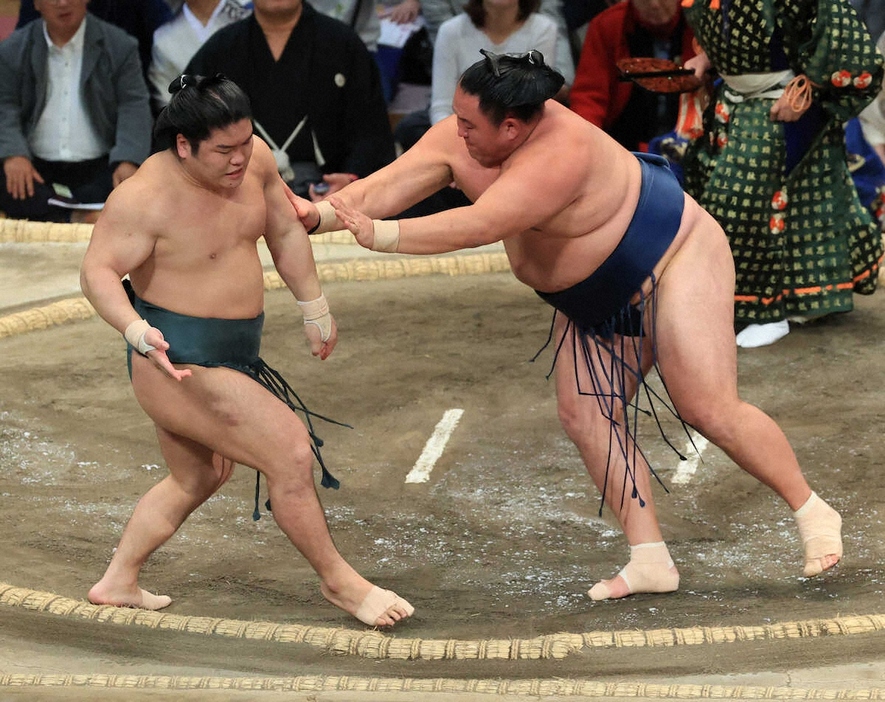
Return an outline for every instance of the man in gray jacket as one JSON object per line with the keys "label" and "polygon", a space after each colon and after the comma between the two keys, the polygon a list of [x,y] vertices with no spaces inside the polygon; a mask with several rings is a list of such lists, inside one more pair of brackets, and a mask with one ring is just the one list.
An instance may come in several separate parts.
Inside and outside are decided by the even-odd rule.
{"label": "man in gray jacket", "polygon": [[0,158],[3,162],[0,209],[10,217],[48,221],[81,221],[87,217],[77,203],[103,203],[110,191],[132,174],[150,153],[152,120],[147,89],[142,74],[136,40],[120,29],[86,13],[87,0],[36,0],[34,5],[43,18],[18,30],[0,44]]}

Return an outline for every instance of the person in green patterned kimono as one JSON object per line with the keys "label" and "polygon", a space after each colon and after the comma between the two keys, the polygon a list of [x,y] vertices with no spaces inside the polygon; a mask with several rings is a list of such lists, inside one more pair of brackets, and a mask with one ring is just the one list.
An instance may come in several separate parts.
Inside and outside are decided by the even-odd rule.
{"label": "person in green patterned kimono", "polygon": [[690,144],[684,163],[686,190],[720,222],[729,237],[736,266],[735,320],[739,347],[767,346],[789,333],[789,321],[800,323],[853,308],[853,293],[873,294],[883,251],[880,230],[858,198],[847,167],[843,124],[873,99],[882,84],[883,60],[849,0],[683,0],[683,8],[703,51],[687,63],[700,75],[713,71],[723,80],[714,82],[710,102],[704,113],[704,133]]}

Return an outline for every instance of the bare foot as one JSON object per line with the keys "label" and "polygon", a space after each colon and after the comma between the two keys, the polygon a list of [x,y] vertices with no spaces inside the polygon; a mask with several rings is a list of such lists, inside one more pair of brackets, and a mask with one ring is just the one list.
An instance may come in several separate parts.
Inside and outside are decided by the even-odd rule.
{"label": "bare foot", "polygon": [[648,543],[631,546],[631,560],[614,578],[597,583],[588,591],[588,595],[595,601],[607,599],[617,599],[640,593],[661,593],[672,592],[678,589],[679,581],[679,574],[664,542]]}
{"label": "bare foot", "polygon": [[320,586],[322,593],[329,602],[352,615],[368,626],[381,627],[390,627],[414,614],[414,607],[407,601],[392,591],[382,589],[365,581],[366,587],[355,588],[347,592],[343,591],[334,592],[324,584]]}
{"label": "bare foot", "polygon": [[121,607],[139,608],[154,611],[162,609],[170,605],[172,601],[170,597],[165,595],[155,595],[139,588],[133,593],[114,592],[102,585],[102,583],[98,583],[88,592],[88,600],[92,603],[98,605],[109,605]]}
{"label": "bare foot", "polygon": [[843,552],[841,533],[842,520],[840,514],[813,492],[807,502],[794,513],[803,544],[805,561],[803,573],[805,577],[815,576],[835,566],[841,559]]}

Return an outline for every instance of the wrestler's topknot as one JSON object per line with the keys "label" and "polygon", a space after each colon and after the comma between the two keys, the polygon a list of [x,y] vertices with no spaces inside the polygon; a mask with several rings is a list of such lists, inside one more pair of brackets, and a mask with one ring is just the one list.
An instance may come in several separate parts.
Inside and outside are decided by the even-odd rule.
{"label": "wrestler's topknot", "polygon": [[523,54],[496,54],[481,48],[480,52],[484,58],[469,67],[462,76],[459,83],[462,89],[469,94],[479,96],[480,108],[495,124],[499,124],[510,114],[525,121],[540,111],[546,101],[554,97],[566,82],[562,75],[546,64],[540,51],[532,50]]}
{"label": "wrestler's topknot", "polygon": [[249,98],[238,85],[221,74],[209,77],[183,73],[171,83],[168,90],[172,97],[169,103],[158,116],[154,129],[154,140],[161,148],[168,148],[174,145],[177,135],[182,134],[188,141],[195,152],[214,129],[226,127],[243,119],[251,119],[252,113]]}

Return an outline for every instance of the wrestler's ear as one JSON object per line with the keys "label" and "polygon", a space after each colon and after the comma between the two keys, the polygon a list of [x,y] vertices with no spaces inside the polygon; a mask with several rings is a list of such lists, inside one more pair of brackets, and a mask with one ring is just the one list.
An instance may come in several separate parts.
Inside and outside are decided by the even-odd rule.
{"label": "wrestler's ear", "polygon": [[191,155],[191,145],[184,135],[180,133],[176,135],[176,140],[175,144],[178,157],[183,159]]}
{"label": "wrestler's ear", "polygon": [[522,135],[523,131],[526,127],[525,123],[512,117],[507,117],[501,124],[500,129],[502,134],[506,137],[511,140],[515,139]]}

